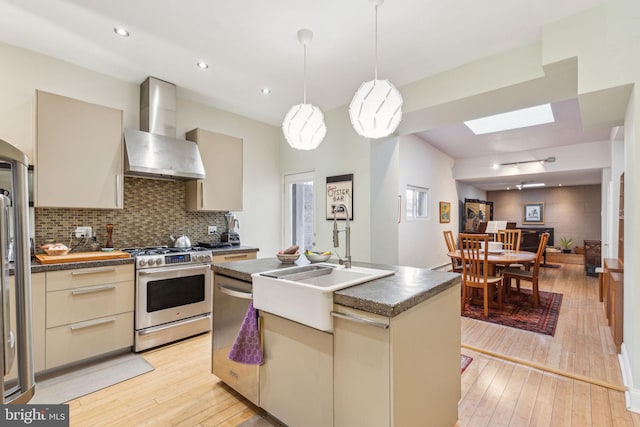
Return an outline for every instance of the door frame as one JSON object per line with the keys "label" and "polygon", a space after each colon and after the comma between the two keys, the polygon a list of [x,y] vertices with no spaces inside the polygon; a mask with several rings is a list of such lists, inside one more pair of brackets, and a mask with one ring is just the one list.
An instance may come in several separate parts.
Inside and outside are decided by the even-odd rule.
{"label": "door frame", "polygon": [[283,217],[281,241],[282,242],[281,247],[288,246],[288,243],[291,239],[292,232],[291,227],[291,217],[290,194],[287,192],[291,184],[310,181],[313,182],[314,194],[312,205],[313,217],[313,228],[312,232],[314,241],[315,243],[316,231],[316,193],[317,189],[316,180],[316,175],[315,170],[309,170],[305,171],[284,173],[282,177],[282,205]]}

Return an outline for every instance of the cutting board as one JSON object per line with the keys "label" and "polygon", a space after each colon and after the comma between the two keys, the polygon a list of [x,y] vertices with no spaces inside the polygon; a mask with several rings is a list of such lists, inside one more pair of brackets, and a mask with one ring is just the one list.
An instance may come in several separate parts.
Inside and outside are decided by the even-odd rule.
{"label": "cutting board", "polygon": [[115,250],[110,252],[80,252],[70,253],[66,255],[55,255],[37,254],[36,257],[41,264],[50,264],[74,262],[105,260],[115,259],[130,258],[130,254],[119,250]]}

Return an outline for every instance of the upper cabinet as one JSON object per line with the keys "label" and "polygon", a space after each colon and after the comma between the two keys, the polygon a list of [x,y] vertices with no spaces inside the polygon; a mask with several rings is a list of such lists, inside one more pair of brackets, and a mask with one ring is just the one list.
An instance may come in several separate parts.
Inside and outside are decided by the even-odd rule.
{"label": "upper cabinet", "polygon": [[123,115],[121,110],[89,103],[37,90],[37,117],[35,206],[40,207],[52,207],[114,209],[123,207],[123,150],[122,145]]}
{"label": "upper cabinet", "polygon": [[198,143],[205,170],[206,178],[202,180],[186,181],[186,209],[193,211],[241,211],[243,207],[243,139],[229,136],[200,129],[193,129],[186,134],[186,139]]}

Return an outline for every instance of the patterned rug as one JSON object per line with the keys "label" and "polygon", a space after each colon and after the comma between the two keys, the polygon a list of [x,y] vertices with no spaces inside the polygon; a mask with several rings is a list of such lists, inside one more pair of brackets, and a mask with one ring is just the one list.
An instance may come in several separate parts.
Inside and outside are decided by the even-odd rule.
{"label": "patterned rug", "polygon": [[563,295],[558,293],[540,291],[540,304],[538,308],[533,307],[531,301],[531,290],[527,289],[522,289],[519,293],[513,289],[509,300],[504,303],[502,309],[495,307],[490,307],[488,317],[484,317],[483,312],[483,306],[480,304],[467,304],[465,311],[461,314],[465,317],[489,322],[497,324],[553,336],[555,332],[556,327]]}
{"label": "patterned rug", "polygon": [[473,358],[465,355],[461,354],[461,375],[469,365],[472,362]]}

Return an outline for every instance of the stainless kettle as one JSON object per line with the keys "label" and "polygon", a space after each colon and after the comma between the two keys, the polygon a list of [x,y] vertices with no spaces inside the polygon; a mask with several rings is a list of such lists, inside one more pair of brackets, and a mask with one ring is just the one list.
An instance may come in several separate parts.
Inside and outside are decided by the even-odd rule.
{"label": "stainless kettle", "polygon": [[172,242],[174,247],[183,248],[187,248],[191,247],[191,242],[189,238],[186,234],[183,234],[176,238],[173,234],[169,236]]}

